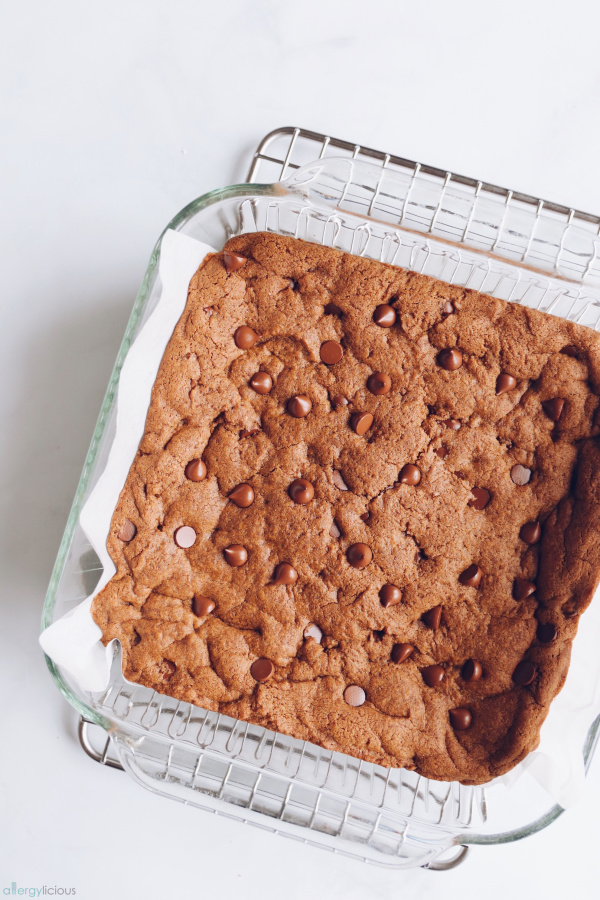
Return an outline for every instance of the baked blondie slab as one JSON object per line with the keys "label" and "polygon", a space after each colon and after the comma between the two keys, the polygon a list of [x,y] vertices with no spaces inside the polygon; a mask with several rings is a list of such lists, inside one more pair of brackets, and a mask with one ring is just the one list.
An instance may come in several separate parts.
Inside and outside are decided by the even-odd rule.
{"label": "baked blondie slab", "polygon": [[191,281],[186,307],[161,361],[141,442],[114,513],[107,545],[118,571],[93,602],[92,613],[106,641],[120,639],[125,677],[176,698],[382,765],[413,769],[430,778],[479,784],[509,770],[537,745],[542,723],[567,674],[572,638],[600,577],[599,335],[585,327],[438,280],[299,240],[259,232],[233,238],[223,251],[207,258]]}

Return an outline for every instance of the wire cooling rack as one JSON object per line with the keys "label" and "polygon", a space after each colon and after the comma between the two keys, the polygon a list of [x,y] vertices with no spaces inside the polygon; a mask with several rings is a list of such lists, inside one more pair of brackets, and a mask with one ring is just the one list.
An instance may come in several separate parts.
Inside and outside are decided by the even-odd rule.
{"label": "wire cooling rack", "polygon": [[[415,182],[418,177],[428,177],[440,183],[442,191],[438,207],[432,210],[433,215],[429,231],[433,233],[436,220],[442,209],[444,196],[455,185],[472,190],[477,198],[490,194],[505,200],[506,211],[520,203],[534,208],[538,215],[551,213],[577,224],[586,223],[600,234],[600,216],[589,213],[452,172],[316,132],[296,127],[282,127],[271,132],[262,139],[255,152],[246,178],[247,182],[269,183],[283,180],[295,170],[311,162],[331,156],[363,160],[380,165],[382,169],[399,170],[412,172]],[[472,221],[476,216],[476,206],[464,229],[466,234]],[[496,244],[500,241],[502,230],[502,226],[498,230]]]}
{"label": "wire cooling rack", "polygon": [[[317,831],[324,847],[323,835],[332,837],[332,850],[337,836],[345,837],[390,854],[405,855],[425,837],[428,825],[456,832],[486,825],[486,789],[428,781],[411,772],[384,770],[212,713],[190,707],[115,677],[105,695],[98,698],[97,709],[147,732],[136,743],[134,760],[116,735],[111,738],[101,727],[82,717],[79,724],[80,745],[91,758],[111,768],[126,769],[139,780],[165,780],[173,797],[179,787],[216,799],[214,804],[195,803],[218,813],[217,801],[223,800],[248,810],[248,822],[256,812],[265,828],[265,814],[274,822],[271,830],[286,833],[286,823],[303,826],[308,844]],[[401,208],[401,223],[428,236],[451,236],[456,243],[466,242],[515,261],[527,261],[528,267],[573,281],[600,279],[598,246],[599,217],[319,133],[286,126],[270,133],[261,141],[253,157],[246,181],[267,184],[281,181],[306,164],[331,156],[368,161],[382,170],[376,189],[361,199],[354,184],[344,189],[345,206],[361,205],[361,214],[386,216],[385,171],[401,172],[407,185]],[[576,252],[569,239],[571,226],[586,230],[591,251],[585,255]],[[459,846],[450,860],[428,862],[429,868],[448,869],[463,861],[469,848]],[[573,319],[582,321],[589,307],[575,291]],[[457,186],[471,198],[466,214],[455,206]],[[489,226],[489,198],[498,212],[493,228]],[[399,813],[411,821],[400,828],[396,817]],[[516,227],[526,217],[527,228]],[[584,322],[598,328],[598,322]]]}

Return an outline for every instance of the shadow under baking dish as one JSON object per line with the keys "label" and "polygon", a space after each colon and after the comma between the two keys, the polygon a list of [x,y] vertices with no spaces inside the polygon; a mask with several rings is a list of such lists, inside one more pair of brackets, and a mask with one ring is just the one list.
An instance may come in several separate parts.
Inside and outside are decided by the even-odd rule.
{"label": "shadow under baking dish", "polygon": [[[499,843],[519,839],[543,828],[562,812],[526,772],[512,791],[493,783],[485,788],[430,781],[412,772],[377,766],[162,696],[122,678],[120,648],[113,659],[109,688],[100,695],[81,691],[63,670],[47,661],[60,690],[81,714],[110,733],[122,767],[141,784],[161,794],[316,845],[377,864],[398,867],[427,865],[456,845]],[[494,188],[408,164],[389,167],[360,159],[329,157],[297,169],[289,179],[272,184],[232,186],[209,193],[189,205],[167,226],[218,248],[235,234],[263,230],[296,237],[395,265],[530,306],[597,329],[600,324],[600,262],[597,258],[598,220],[531,202]],[[112,374],[69,517],[46,598],[42,626],[46,627],[92,593],[101,573],[100,564],[81,527],[79,514],[105,466],[115,429],[116,396],[121,368],[130,346],[161,296],[158,272],[162,235],[152,254]],[[593,755],[599,720],[591,724],[583,751],[587,764]]]}

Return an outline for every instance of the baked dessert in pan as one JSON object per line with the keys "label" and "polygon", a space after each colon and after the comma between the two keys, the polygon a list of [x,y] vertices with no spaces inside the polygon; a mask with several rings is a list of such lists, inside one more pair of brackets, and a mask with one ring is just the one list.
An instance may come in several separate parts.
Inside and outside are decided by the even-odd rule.
{"label": "baked dessert in pan", "polygon": [[413,769],[430,778],[479,784],[507,771],[537,745],[542,723],[567,674],[572,638],[600,577],[600,452],[597,439],[600,384],[600,337],[591,329],[438,280],[291,238],[261,233],[238,236],[204,262],[190,284],[187,305],[166,349],[154,386],[143,437],[113,517],[108,546],[118,572],[93,602],[92,613],[106,641],[121,640],[125,677],[167,695],[379,764]]}

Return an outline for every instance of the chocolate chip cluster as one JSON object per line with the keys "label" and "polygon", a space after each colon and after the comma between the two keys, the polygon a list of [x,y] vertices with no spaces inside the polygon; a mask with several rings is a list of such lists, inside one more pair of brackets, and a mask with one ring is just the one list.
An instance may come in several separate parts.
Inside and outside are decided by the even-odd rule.
{"label": "chocolate chip cluster", "polygon": [[121,640],[124,677],[187,702],[383,765],[410,767],[426,776],[479,784],[507,770],[535,746],[541,723],[566,674],[570,642],[600,573],[600,445],[600,337],[584,328],[473,291],[308,243],[265,233],[234,238],[223,253],[209,257],[192,280],[185,310],[170,339],[153,387],[146,428],[115,511],[107,545],[118,571],[93,602],[92,613],[106,640]]}
{"label": "chocolate chip cluster", "polygon": [[[373,560],[373,551],[367,543],[357,541],[346,549],[346,563],[357,569],[367,568]],[[308,505],[315,497],[314,485],[306,478],[298,477],[289,484],[288,493],[291,503]],[[456,346],[442,349],[437,355],[436,364],[451,376],[464,364],[464,353]],[[299,393],[289,397],[285,404],[287,415],[303,420],[311,414],[313,404],[308,394]],[[388,395],[393,389],[393,379],[387,372],[375,371],[367,377],[366,388],[376,397]],[[344,347],[340,341],[328,340],[321,344],[319,356],[324,366],[335,367],[344,358]],[[347,425],[357,436],[366,437],[376,422],[372,412],[353,411]],[[272,574],[272,584],[291,586],[298,581],[298,572],[289,561],[279,561]],[[249,483],[240,483],[228,495],[229,502],[242,509],[250,507],[255,500],[254,490]],[[236,347],[244,351],[250,350],[262,338],[251,327],[242,324],[233,335]],[[380,303],[373,312],[373,322],[381,328],[390,329],[396,325],[397,313],[393,306]],[[416,462],[407,462],[399,471],[398,482],[408,488],[419,488],[422,475]],[[478,484],[472,487],[468,506],[477,511],[485,511],[493,501],[491,491]],[[447,674],[442,665],[434,664],[420,669],[424,684],[431,689],[440,688]],[[461,586],[478,590],[485,574],[477,563],[472,563],[458,577]],[[249,385],[258,395],[267,395],[274,387],[273,377],[266,371],[258,370],[249,379]],[[224,559],[232,567],[243,567],[248,559],[248,549],[238,543],[223,548]],[[255,681],[264,682],[275,674],[275,664],[267,658],[258,658],[251,665],[250,671]],[[524,659],[514,670],[513,679],[518,686],[529,686],[536,678],[536,666]],[[464,661],[460,674],[465,684],[473,683],[486,676],[481,663],[474,658]],[[455,730],[466,730],[472,723],[472,713],[468,708],[458,707],[449,710],[450,723]],[[397,585],[385,584],[379,591],[381,606],[390,608],[402,602],[402,591]],[[191,482],[201,482],[207,477],[207,466],[201,458],[189,460],[185,468],[185,477]],[[179,549],[190,549],[196,541],[196,533],[190,525],[182,525],[174,531],[174,540]],[[523,524],[520,533],[521,540],[530,546],[539,542],[542,535],[541,522],[529,521]],[[533,581],[517,577],[513,586],[513,598],[518,603],[531,596],[537,588]],[[414,656],[414,644],[403,642],[392,646],[390,661],[398,666]],[[364,689],[357,685],[348,685],[343,696],[349,706],[362,706],[368,698]],[[496,381],[496,396],[518,389],[518,380],[508,372],[501,372]],[[544,413],[555,423],[560,419],[565,403],[565,399],[557,397],[543,402]],[[443,624],[443,606],[437,605],[421,616],[424,624],[435,631]],[[528,484],[533,473],[530,468],[517,463],[511,470],[511,479],[517,487]],[[216,607],[210,598],[195,595],[192,606],[197,617],[208,616]],[[240,254],[225,252],[224,263],[228,273],[238,270],[248,261]],[[539,623],[537,640],[547,644],[557,637],[555,625]],[[130,542],[136,535],[136,526],[127,519],[119,532],[119,539]],[[311,624],[305,629],[304,638],[321,642],[324,634],[317,625]],[[451,419],[444,423],[449,430],[458,431],[463,426],[459,420]],[[324,310],[325,315],[342,315],[341,309],[329,303]],[[341,490],[348,489],[340,473],[336,471],[333,479]],[[434,450],[442,461],[450,451],[442,445]],[[452,303],[445,303],[442,310],[443,317],[455,312]],[[332,407],[348,404],[345,397],[333,397]],[[334,521],[332,536],[339,537],[340,533]],[[365,522],[369,522],[369,512],[361,516]]]}

